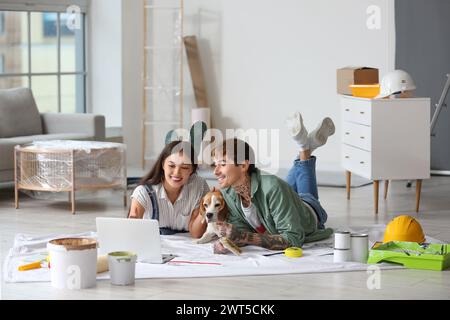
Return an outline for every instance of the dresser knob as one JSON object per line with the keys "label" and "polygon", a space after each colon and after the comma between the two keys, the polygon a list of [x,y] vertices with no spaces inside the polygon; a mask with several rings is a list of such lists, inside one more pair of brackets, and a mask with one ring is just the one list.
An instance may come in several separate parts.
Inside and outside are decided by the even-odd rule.
{"label": "dresser knob", "polygon": [[345,109],[346,112],[347,110],[347,112],[351,110],[347,109]]}
{"label": "dresser knob", "polygon": [[345,156],[346,159],[347,157],[347,159],[351,157],[347,156]]}
{"label": "dresser knob", "polygon": [[347,135],[351,134],[349,132],[345,132],[346,136]]}
{"label": "dresser knob", "polygon": [[364,164],[364,161],[360,161],[360,164]]}
{"label": "dresser knob", "polygon": [[362,139],[364,139],[364,136],[359,137]]}
{"label": "dresser knob", "polygon": [[360,111],[360,114],[364,114],[366,112]]}

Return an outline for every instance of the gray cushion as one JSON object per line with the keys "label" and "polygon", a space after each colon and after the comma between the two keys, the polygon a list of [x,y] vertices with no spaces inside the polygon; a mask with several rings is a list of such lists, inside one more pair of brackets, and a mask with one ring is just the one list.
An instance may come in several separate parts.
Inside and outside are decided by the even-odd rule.
{"label": "gray cushion", "polygon": [[15,88],[13,89],[0,90],[0,138],[4,138],[20,136],[38,135],[43,133],[42,125],[40,115],[31,91],[29,88]]}
{"label": "gray cushion", "polygon": [[29,136],[21,137],[0,139],[0,170],[8,170],[14,168],[14,147],[17,145],[21,145],[29,143],[40,140],[92,140],[92,137],[90,135],[81,133],[61,133],[59,134],[49,134]]}
{"label": "gray cushion", "polygon": [[0,188],[2,187],[2,183],[8,182],[11,183],[11,181],[14,181],[14,170],[0,170]]}

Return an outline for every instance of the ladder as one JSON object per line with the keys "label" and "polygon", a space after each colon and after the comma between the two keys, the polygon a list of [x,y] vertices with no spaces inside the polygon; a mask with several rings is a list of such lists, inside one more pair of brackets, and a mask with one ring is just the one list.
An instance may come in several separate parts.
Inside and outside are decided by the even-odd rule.
{"label": "ladder", "polygon": [[448,106],[445,104],[445,100],[449,90],[450,86],[450,74],[446,74],[447,78],[447,80],[439,100],[438,104],[435,105],[436,107],[434,114],[432,118],[431,124],[430,128],[431,136],[436,136],[433,132],[435,126],[437,122],[438,118],[439,115],[443,106]]}
{"label": "ladder", "polygon": [[[442,109],[442,107],[447,107],[447,105],[445,102],[450,86],[450,74],[446,74],[447,80],[445,84],[442,92],[438,102],[435,106],[436,108],[434,113],[432,119],[430,127],[430,133],[432,137],[435,137],[436,135],[433,131],[436,125],[439,116]],[[408,188],[412,186],[412,182],[408,181],[406,186],[408,187]]]}

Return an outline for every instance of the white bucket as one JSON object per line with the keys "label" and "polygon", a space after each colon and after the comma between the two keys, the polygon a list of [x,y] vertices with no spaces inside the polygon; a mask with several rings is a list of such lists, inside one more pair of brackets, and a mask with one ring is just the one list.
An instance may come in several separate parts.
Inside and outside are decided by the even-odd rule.
{"label": "white bucket", "polygon": [[51,283],[53,287],[63,289],[82,289],[96,286],[97,256],[97,240],[89,238],[63,238],[51,240],[47,244],[47,248],[49,253],[50,261]]}
{"label": "white bucket", "polygon": [[133,253],[129,252],[121,252],[112,252],[108,254],[108,262],[111,281],[112,285],[129,285],[134,284],[135,280],[135,270],[137,255]]}

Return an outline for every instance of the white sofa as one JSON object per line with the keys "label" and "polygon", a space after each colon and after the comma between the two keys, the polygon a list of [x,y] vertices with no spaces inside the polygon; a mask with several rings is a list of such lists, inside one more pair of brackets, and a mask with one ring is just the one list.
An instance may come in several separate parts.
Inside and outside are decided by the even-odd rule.
{"label": "white sofa", "polygon": [[103,141],[105,138],[105,119],[103,115],[85,114],[39,113],[31,91],[29,88],[16,88],[12,89],[0,90],[0,182],[9,182],[14,180],[14,146],[24,144],[39,140],[86,140]]}

